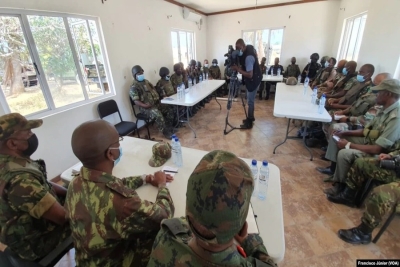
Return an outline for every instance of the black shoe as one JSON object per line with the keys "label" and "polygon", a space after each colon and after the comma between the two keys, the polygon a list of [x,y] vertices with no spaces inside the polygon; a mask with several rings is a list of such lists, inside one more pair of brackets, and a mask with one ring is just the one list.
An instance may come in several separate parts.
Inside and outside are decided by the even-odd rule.
{"label": "black shoe", "polygon": [[255,120],[255,118],[251,118],[253,119],[246,119],[242,120],[243,124],[244,124],[248,121],[246,120],[251,120],[249,121],[254,122]]}
{"label": "black shoe", "polygon": [[321,147],[321,150],[325,152],[327,151],[327,147],[325,146],[326,147]]}
{"label": "black shoe", "polygon": [[355,202],[354,202],[356,195],[357,191],[352,189],[348,187],[347,186],[344,190],[336,195],[327,195],[327,199],[332,202],[334,203],[341,204],[351,207],[353,207],[355,206]]}
{"label": "black shoe", "polygon": [[365,230],[362,228],[367,228],[363,223],[357,227],[346,230],[344,229],[339,230],[338,233],[339,238],[348,243],[353,244],[368,244],[371,242],[372,236],[372,230],[370,229],[365,229]]}
{"label": "black shoe", "polygon": [[248,119],[244,121],[242,125],[240,125],[240,128],[243,129],[251,129],[253,127],[253,123],[252,120]]}
{"label": "black shoe", "polygon": [[320,159],[326,161],[331,161],[324,156],[327,154],[324,154],[320,156]]}
{"label": "black shoe", "polygon": [[333,187],[326,189],[323,190],[324,193],[328,195],[334,196],[340,193],[345,189],[346,185],[342,183],[335,183]]}
{"label": "black shoe", "polygon": [[320,167],[316,168],[316,170],[323,174],[329,175],[333,175],[335,173],[333,172],[332,172],[330,167],[325,168],[321,168]]}

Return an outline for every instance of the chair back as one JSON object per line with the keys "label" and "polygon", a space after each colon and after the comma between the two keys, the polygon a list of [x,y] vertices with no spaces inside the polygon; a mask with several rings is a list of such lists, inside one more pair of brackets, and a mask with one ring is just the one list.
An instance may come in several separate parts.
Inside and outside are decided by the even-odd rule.
{"label": "chair back", "polygon": [[136,103],[135,105],[135,103],[130,96],[128,96],[133,110],[134,115],[137,119],[137,114],[135,108]]}
{"label": "chair back", "polygon": [[123,121],[117,104],[115,100],[112,99],[101,103],[97,106],[97,110],[100,117],[102,120],[105,116],[106,117],[115,113],[118,113],[120,120]]}

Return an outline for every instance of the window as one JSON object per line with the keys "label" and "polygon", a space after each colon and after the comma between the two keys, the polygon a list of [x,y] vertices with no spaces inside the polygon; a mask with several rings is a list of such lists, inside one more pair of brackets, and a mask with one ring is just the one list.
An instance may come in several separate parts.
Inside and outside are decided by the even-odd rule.
{"label": "window", "polygon": [[76,17],[72,15],[37,12],[15,13],[8,11],[0,10],[0,100],[6,113],[13,112],[18,112],[24,115],[28,115],[65,109],[78,105],[97,97],[110,93],[108,78],[108,68],[104,56],[104,50],[97,20],[89,17]]}
{"label": "window", "polygon": [[341,39],[341,43],[339,47],[338,59],[345,59],[349,61],[352,60],[357,61],[361,45],[363,35],[367,18],[367,13],[362,13],[362,14],[349,18],[345,20]]}
{"label": "window", "polygon": [[186,68],[189,63],[190,61],[191,60],[196,58],[195,52],[194,37],[194,33],[192,32],[177,30],[172,30],[171,33],[171,38],[173,54],[173,60],[174,64],[181,62],[183,63]]}
{"label": "window", "polygon": [[267,61],[267,65],[273,65],[275,57],[281,57],[281,53],[283,38],[283,33],[284,31],[282,27],[278,29],[270,29],[247,31],[243,31],[243,39],[247,45],[248,44],[253,45],[257,52],[258,58],[260,61],[262,57],[266,57]]}

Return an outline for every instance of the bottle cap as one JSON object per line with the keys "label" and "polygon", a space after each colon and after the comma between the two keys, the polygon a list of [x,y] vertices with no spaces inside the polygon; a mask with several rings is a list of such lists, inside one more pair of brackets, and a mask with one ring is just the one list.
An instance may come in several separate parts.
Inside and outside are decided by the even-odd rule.
{"label": "bottle cap", "polygon": [[268,161],[264,160],[263,162],[263,166],[268,166]]}
{"label": "bottle cap", "polygon": [[257,165],[257,160],[253,159],[252,161],[252,165],[255,166]]}
{"label": "bottle cap", "polygon": [[326,94],[323,94],[322,97],[326,97]]}
{"label": "bottle cap", "polygon": [[173,138],[171,139],[175,139],[177,137],[174,133],[171,137]]}
{"label": "bottle cap", "polygon": [[179,138],[175,138],[175,142],[178,142],[179,140]]}

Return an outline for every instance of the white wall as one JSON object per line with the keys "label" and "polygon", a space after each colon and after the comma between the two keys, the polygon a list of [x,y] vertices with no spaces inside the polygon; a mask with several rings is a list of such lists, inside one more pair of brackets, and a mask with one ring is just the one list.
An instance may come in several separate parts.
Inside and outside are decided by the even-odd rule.
{"label": "white wall", "polygon": [[212,16],[208,16],[207,41],[207,55],[208,59],[217,58],[221,64],[224,59],[223,55],[228,51],[228,45],[234,45],[237,39],[242,37],[242,31],[269,28],[273,28],[285,26],[281,60],[281,64],[285,67],[288,65],[291,57],[296,56],[300,68],[304,68],[308,61],[311,54],[315,52],[319,53],[321,57],[326,55],[331,56],[337,56],[333,53],[331,48],[336,30],[336,25],[339,9],[340,1],[328,1],[326,2],[321,2],[293,5],[288,6],[248,11]]}
{"label": "white wall", "polygon": [[[172,54],[170,30],[174,28],[189,30],[195,32],[197,54],[198,58],[206,58],[206,35],[207,19],[203,17],[203,30],[199,30],[194,22],[184,21],[180,7],[158,0],[111,0],[102,5],[100,0],[70,0],[66,1],[54,0],[1,0],[0,8],[18,8],[79,14],[95,16],[100,18],[116,92],[115,100],[118,104],[124,119],[133,119],[130,105],[127,96],[130,84],[132,80],[131,69],[133,65],[139,64],[144,68],[147,79],[154,83],[159,79],[158,72],[160,67],[167,66],[172,72]],[[86,121],[98,118],[96,108],[98,103],[92,103],[81,107],[44,118],[44,125],[35,131],[39,137],[40,143],[38,151],[34,154],[32,158],[43,158],[48,166],[48,177],[53,178],[69,167],[78,162],[71,150],[70,141],[71,135],[76,126]],[[166,17],[172,15],[170,19]]]}

